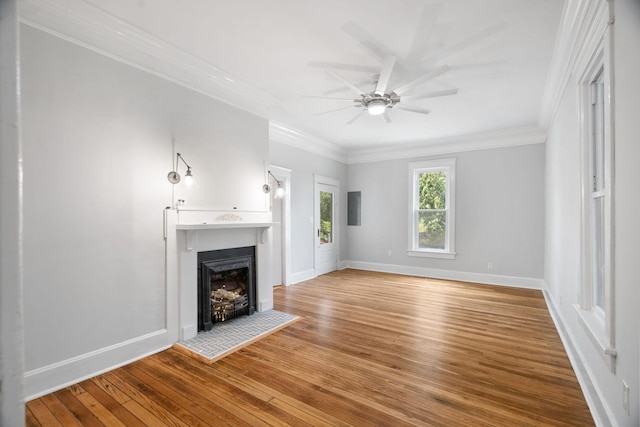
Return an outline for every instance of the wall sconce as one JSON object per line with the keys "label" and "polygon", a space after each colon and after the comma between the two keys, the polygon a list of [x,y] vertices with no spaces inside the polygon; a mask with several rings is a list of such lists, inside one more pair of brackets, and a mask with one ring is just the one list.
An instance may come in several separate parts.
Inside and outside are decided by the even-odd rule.
{"label": "wall sconce", "polygon": [[[283,198],[285,194],[285,190],[283,186],[282,185],[282,181],[280,181],[269,171],[268,170],[268,175],[269,175],[274,179],[277,184],[277,188],[275,194],[275,198],[278,199]],[[265,184],[264,183],[263,188],[264,193],[268,193],[271,191],[271,187],[269,184]]]}
{"label": "wall sconce", "polygon": [[179,152],[176,156],[176,161],[174,169],[166,176],[169,182],[175,185],[180,182],[181,178],[177,171],[179,163],[178,160],[180,160],[187,166],[187,170],[185,174],[185,178],[184,182],[186,186],[191,186],[193,183],[193,176],[191,170],[191,168],[186,162],[183,158]]}

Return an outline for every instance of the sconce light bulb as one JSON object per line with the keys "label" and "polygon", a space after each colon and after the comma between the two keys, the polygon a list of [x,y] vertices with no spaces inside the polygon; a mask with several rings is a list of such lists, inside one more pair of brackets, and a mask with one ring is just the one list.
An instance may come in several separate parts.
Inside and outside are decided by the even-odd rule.
{"label": "sconce light bulb", "polygon": [[285,190],[283,187],[279,186],[277,187],[275,194],[275,198],[279,199],[283,198],[285,194]]}
{"label": "sconce light bulb", "polygon": [[193,176],[189,167],[185,175],[184,182],[186,186],[190,186],[193,185]]}

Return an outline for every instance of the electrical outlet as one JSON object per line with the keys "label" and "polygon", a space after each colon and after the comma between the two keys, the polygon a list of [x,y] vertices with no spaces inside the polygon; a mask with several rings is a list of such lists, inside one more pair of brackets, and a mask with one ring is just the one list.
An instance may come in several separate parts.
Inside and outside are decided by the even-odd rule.
{"label": "electrical outlet", "polygon": [[490,270],[494,269],[493,268],[493,263],[491,262],[490,261],[487,265],[487,269]]}
{"label": "electrical outlet", "polygon": [[628,415],[630,415],[629,400],[629,387],[625,381],[623,381],[623,408],[627,414]]}
{"label": "electrical outlet", "polygon": [[390,258],[392,255],[392,251],[390,250],[388,250],[387,254]]}

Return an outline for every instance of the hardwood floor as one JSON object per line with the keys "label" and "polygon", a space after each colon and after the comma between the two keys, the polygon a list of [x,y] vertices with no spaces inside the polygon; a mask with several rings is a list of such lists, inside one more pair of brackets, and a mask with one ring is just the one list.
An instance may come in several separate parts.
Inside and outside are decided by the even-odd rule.
{"label": "hardwood floor", "polygon": [[287,288],[275,288],[275,309],[304,317],[299,321],[209,366],[171,349],[27,403],[27,424],[34,426],[136,426],[225,426],[237,425],[260,426],[292,425],[299,426],[405,426],[593,426],[593,421],[540,291],[454,282],[345,269]]}

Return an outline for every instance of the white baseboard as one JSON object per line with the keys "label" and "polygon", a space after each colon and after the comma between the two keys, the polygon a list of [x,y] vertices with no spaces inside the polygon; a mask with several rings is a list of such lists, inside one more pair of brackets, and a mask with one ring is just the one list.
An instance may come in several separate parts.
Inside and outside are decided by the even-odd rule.
{"label": "white baseboard", "polygon": [[312,279],[315,277],[315,271],[314,269],[310,269],[305,271],[294,273],[291,276],[292,284],[300,283],[300,282]]}
{"label": "white baseboard", "polygon": [[596,426],[609,426],[616,425],[614,421],[615,419],[608,409],[608,406],[599,390],[591,372],[588,366],[583,362],[584,358],[578,346],[575,345],[576,341],[566,323],[560,311],[558,311],[552,297],[549,293],[546,286],[544,286],[543,292],[548,309],[568,356],[581,388],[584,396],[595,422]]}
{"label": "white baseboard", "polygon": [[374,263],[355,261],[344,261],[345,268],[350,268],[373,271],[392,273],[459,281],[506,286],[542,290],[544,281],[543,279],[475,273],[436,269],[389,264]]}
{"label": "white baseboard", "polygon": [[61,389],[130,363],[169,348],[167,330],[163,329],[155,332],[75,357],[53,364],[26,372],[24,379],[24,388],[25,402]]}

